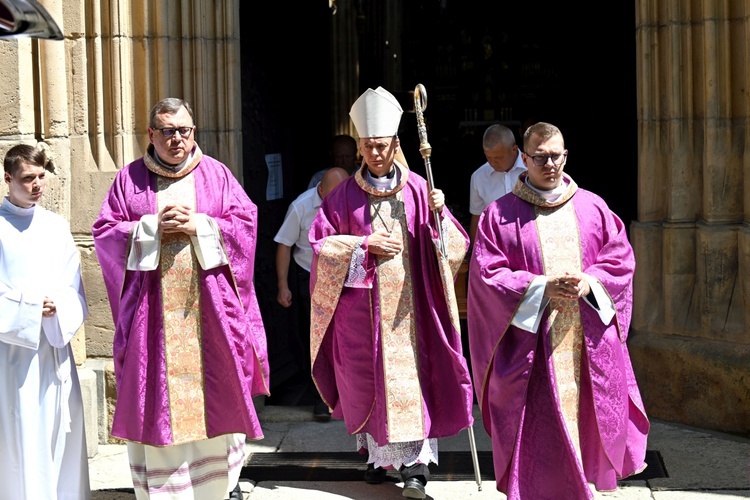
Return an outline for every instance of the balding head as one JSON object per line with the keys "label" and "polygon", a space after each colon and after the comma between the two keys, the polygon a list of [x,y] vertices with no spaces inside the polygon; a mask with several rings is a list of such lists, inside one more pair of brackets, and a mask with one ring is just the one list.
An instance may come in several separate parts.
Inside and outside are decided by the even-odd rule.
{"label": "balding head", "polygon": [[334,167],[327,170],[324,174],[318,187],[318,192],[322,199],[329,193],[340,183],[349,177],[349,173],[344,168]]}

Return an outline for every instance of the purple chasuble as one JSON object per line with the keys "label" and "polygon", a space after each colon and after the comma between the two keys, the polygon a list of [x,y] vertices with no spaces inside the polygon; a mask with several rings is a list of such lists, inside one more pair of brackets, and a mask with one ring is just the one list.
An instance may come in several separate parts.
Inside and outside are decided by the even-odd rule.
{"label": "purple chasuble", "polygon": [[[578,499],[594,498],[587,483],[592,483],[601,491],[616,490],[618,480],[643,470],[649,424],[633,372],[626,343],[632,308],[632,282],[635,265],[634,255],[624,225],[599,196],[577,187],[570,177],[564,176],[569,190],[558,200],[549,204],[524,184],[525,172],[517,183],[514,191],[490,204],[481,215],[470,270],[467,308],[470,349],[474,381],[485,427],[492,439],[497,488],[511,500]],[[570,230],[568,241],[580,242],[580,271],[598,280],[612,299],[616,310],[614,318],[605,326],[593,307],[581,298],[573,311],[580,314],[583,341],[580,353],[573,353],[580,361],[578,420],[579,443],[574,443],[568,433],[559,396],[550,340],[550,306],[545,307],[537,334],[512,326],[511,321],[533,278],[545,274],[544,255],[552,259],[559,248],[549,248],[539,231],[540,218],[562,208],[571,203],[574,215],[567,226],[554,228],[561,238]],[[576,446],[580,445],[581,459],[577,457]]]}
{"label": "purple chasuble", "polygon": [[[389,426],[383,355],[382,332],[398,328],[398,317],[381,317],[381,288],[378,257],[367,252],[367,237],[374,231],[369,196],[376,192],[363,178],[365,166],[326,196],[308,234],[314,253],[311,273],[312,311],[311,333],[313,378],[324,400],[333,410],[333,418],[344,418],[349,434],[368,432],[380,446],[391,443]],[[398,311],[413,316],[411,320],[416,326],[416,348],[412,357],[416,362],[422,409],[422,422],[413,422],[413,426],[424,429],[419,439],[451,436],[472,425],[473,395],[470,374],[463,354],[459,326],[451,320],[450,301],[456,298],[443,287],[435,243],[436,233],[431,211],[428,206],[428,188],[423,178],[397,164],[401,175],[399,185],[389,194],[399,196],[406,223],[403,236],[409,255],[407,280],[411,281],[405,289],[413,292],[413,311]],[[469,246],[466,232],[447,209],[442,210],[448,260],[454,277]],[[361,256],[361,286],[343,286],[353,254]]]}
{"label": "purple chasuble", "polygon": [[[257,228],[257,209],[228,168],[204,154],[186,175],[193,176],[195,198],[184,202],[189,205],[194,203],[196,213],[206,214],[216,223],[229,264],[206,270],[198,266],[198,278],[200,313],[200,351],[203,368],[205,431],[208,438],[230,433],[244,433],[250,440],[263,437],[252,399],[257,394],[269,395],[269,371],[265,333],[253,283]],[[168,389],[162,302],[169,290],[161,289],[161,267],[151,271],[126,271],[132,227],[145,215],[157,213],[156,187],[158,175],[148,169],[142,157],[119,170],[101,208],[92,230],[97,254],[103,273],[115,326],[113,353],[118,396],[111,433],[115,437],[155,446],[173,445]]]}

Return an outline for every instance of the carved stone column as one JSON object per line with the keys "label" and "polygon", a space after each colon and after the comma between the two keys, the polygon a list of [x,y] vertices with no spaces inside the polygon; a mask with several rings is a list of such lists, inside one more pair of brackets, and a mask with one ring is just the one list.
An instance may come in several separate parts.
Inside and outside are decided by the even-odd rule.
{"label": "carved stone column", "polygon": [[746,174],[750,165],[750,151],[746,132],[748,112],[746,90],[750,82],[746,69],[748,21],[746,3],[727,4],[696,1],[636,0],[637,28],[639,164],[638,220],[632,224],[631,233],[638,263],[635,280],[635,304],[629,345],[649,416],[723,431],[750,432],[750,313],[746,312],[750,288],[747,273],[750,243],[748,225],[750,218],[750,185]]}

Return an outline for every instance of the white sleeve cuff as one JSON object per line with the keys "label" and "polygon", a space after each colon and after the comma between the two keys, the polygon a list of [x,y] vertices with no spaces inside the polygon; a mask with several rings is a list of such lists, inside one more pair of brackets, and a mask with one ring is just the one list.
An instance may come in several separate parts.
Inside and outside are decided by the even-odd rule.
{"label": "white sleeve cuff", "polygon": [[362,246],[366,237],[362,237],[358,239],[352,252],[349,265],[349,270],[345,280],[344,287],[357,288],[372,288],[372,284],[366,282],[367,273],[364,267],[365,257],[366,259],[365,251]]}
{"label": "white sleeve cuff", "polygon": [[615,314],[615,307],[609,296],[599,281],[591,277],[586,276],[591,291],[594,295],[598,308],[594,307],[584,296],[584,300],[592,307],[596,310],[603,324],[608,325],[611,321]]}
{"label": "white sleeve cuff", "polygon": [[24,293],[19,290],[11,290],[0,297],[0,341],[9,344],[32,349],[37,349],[40,341],[43,304],[44,298],[41,294],[29,292]]}
{"label": "white sleeve cuff", "polygon": [[204,270],[212,269],[230,263],[221,242],[222,241],[219,228],[214,219],[203,213],[195,213],[195,221],[196,235],[191,235],[190,238],[199,263]]}
{"label": "white sleeve cuff", "polygon": [[161,239],[158,229],[158,214],[148,214],[141,217],[140,221],[135,224],[131,231],[131,239],[127,262],[127,270],[134,271],[149,271],[154,270],[158,267],[160,255]]}
{"label": "white sleeve cuff", "polygon": [[51,346],[58,348],[62,348],[70,342],[84,321],[88,314],[88,309],[84,297],[76,290],[72,288],[66,288],[66,289],[54,291],[49,296],[55,304],[57,312],[52,317],[42,317],[42,328]]}
{"label": "white sleeve cuff", "polygon": [[546,286],[546,276],[538,276],[532,280],[512,319],[511,324],[521,329],[534,333],[538,330],[542,315],[541,313],[549,302],[548,298],[543,296]]}

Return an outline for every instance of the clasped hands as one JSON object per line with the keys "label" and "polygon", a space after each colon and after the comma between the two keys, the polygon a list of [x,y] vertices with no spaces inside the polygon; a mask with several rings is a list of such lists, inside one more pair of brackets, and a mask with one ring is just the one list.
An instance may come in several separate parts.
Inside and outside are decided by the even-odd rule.
{"label": "clasped hands", "polygon": [[184,205],[174,204],[169,204],[162,209],[158,215],[159,227],[159,231],[165,233],[174,233],[181,232],[190,235],[196,235],[196,231],[194,217],[195,212],[192,208]]}
{"label": "clasped hands", "polygon": [[551,276],[547,276],[547,282],[544,295],[550,298],[561,299],[576,299],[581,298],[589,294],[591,290],[588,282],[584,273],[569,273],[567,272],[562,275]]}
{"label": "clasped hands", "polygon": [[378,255],[393,257],[403,250],[403,241],[399,238],[388,232],[382,227],[368,237],[368,252]]}
{"label": "clasped hands", "polygon": [[56,306],[52,299],[48,297],[45,297],[43,302],[42,315],[44,317],[53,317],[56,313]]}

